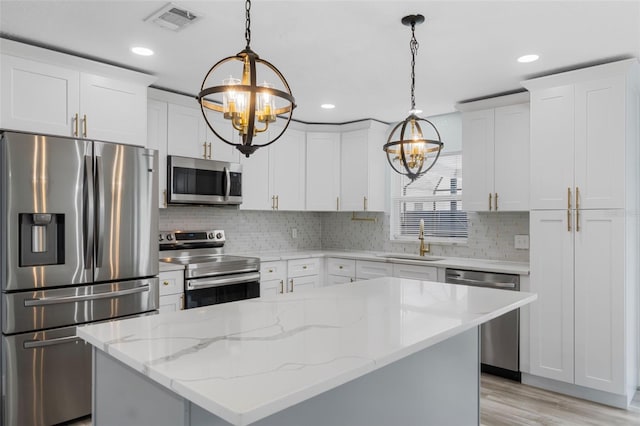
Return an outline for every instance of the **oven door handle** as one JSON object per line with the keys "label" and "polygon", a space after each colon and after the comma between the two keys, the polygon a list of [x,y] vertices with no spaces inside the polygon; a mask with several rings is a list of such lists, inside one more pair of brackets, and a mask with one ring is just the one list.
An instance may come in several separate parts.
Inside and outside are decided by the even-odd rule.
{"label": "oven door handle", "polygon": [[235,274],[226,278],[221,277],[209,279],[204,278],[196,280],[190,280],[187,284],[187,290],[192,290],[224,286],[228,285],[259,281],[260,279],[260,272],[253,272],[255,273],[239,274]]}

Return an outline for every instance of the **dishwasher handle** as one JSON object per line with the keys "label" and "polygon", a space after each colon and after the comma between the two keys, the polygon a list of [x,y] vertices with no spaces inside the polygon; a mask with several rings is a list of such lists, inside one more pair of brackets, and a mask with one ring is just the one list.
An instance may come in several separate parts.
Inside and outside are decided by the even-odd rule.
{"label": "dishwasher handle", "polygon": [[[489,288],[510,289],[516,289],[516,283],[506,283],[490,282],[465,278],[452,276],[447,276],[447,283],[460,284],[466,284],[485,287]],[[458,281],[460,282],[453,282]]]}

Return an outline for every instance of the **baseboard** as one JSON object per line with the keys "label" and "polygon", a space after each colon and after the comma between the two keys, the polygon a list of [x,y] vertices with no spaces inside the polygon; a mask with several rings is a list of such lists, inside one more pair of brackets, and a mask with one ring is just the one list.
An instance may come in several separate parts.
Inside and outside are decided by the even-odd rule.
{"label": "baseboard", "polygon": [[625,395],[614,394],[567,383],[532,375],[525,373],[521,373],[521,382],[524,384],[567,395],[578,398],[583,399],[618,408],[627,409],[629,404],[630,399]]}

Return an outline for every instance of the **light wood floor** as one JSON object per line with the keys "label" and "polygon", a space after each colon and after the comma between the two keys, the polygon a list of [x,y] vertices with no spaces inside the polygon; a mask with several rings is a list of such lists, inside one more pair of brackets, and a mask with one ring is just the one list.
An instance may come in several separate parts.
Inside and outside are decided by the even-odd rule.
{"label": "light wood floor", "polygon": [[[640,399],[635,400],[629,410],[622,410],[554,393],[490,375],[482,374],[481,379],[481,426],[523,426],[536,425],[553,426],[557,425],[568,426],[615,426],[640,425]],[[91,426],[91,418],[86,418],[68,425],[70,426]]]}
{"label": "light wood floor", "polygon": [[618,409],[547,391],[490,375],[482,374],[481,381],[481,426],[546,425],[573,425],[577,426],[590,425],[604,426],[625,425],[640,425],[640,401],[635,400],[631,407],[627,410]]}

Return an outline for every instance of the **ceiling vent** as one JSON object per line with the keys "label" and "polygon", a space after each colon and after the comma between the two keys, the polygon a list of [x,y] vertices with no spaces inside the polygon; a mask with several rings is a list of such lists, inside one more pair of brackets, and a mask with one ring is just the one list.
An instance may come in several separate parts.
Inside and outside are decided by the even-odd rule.
{"label": "ceiling vent", "polygon": [[174,31],[179,31],[201,18],[194,12],[178,6],[172,3],[169,3],[145,19],[144,22],[151,22],[164,28]]}

